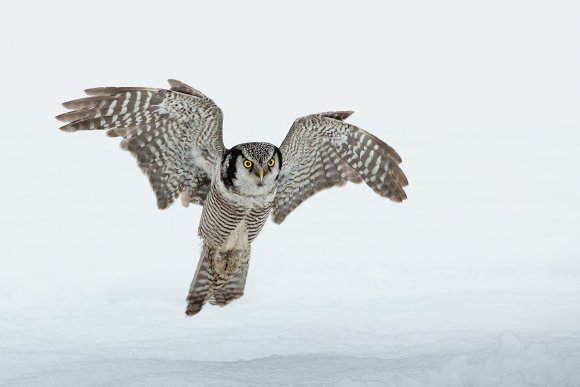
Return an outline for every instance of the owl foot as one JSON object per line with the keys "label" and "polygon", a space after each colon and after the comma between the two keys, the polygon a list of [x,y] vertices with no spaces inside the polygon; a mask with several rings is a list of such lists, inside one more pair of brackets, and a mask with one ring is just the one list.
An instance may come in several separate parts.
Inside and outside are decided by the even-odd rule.
{"label": "owl foot", "polygon": [[240,266],[240,259],[239,261],[240,254],[240,250],[232,250],[230,251],[221,253],[217,253],[214,259],[214,269],[218,274],[231,276],[237,272]]}

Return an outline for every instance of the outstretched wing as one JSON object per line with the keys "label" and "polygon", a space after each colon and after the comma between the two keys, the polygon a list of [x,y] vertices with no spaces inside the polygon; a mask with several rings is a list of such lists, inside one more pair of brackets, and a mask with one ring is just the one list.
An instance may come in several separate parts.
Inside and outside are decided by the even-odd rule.
{"label": "outstretched wing", "polygon": [[407,197],[402,187],[408,185],[407,179],[398,165],[402,160],[395,150],[375,136],[355,126],[342,122],[354,112],[344,111],[315,114],[299,118],[295,121],[280,148],[282,155],[282,167],[278,181],[278,187],[272,211],[274,223],[281,223],[292,210],[309,197],[321,190],[335,186],[341,186],[349,182],[359,183],[363,181],[377,193],[392,200],[400,202]]}
{"label": "outstretched wing", "polygon": [[64,107],[73,110],[55,117],[68,123],[61,127],[63,131],[93,130],[108,129],[107,134],[114,137],[123,136],[121,147],[131,152],[137,159],[139,166],[148,177],[157,198],[157,204],[160,209],[168,208],[181,193],[184,206],[191,202],[202,204],[209,190],[212,176],[224,152],[222,133],[223,113],[215,103],[200,92],[187,85],[175,80],[168,80],[172,90],[134,87],[110,87],[87,89],[88,97],[63,103]]}

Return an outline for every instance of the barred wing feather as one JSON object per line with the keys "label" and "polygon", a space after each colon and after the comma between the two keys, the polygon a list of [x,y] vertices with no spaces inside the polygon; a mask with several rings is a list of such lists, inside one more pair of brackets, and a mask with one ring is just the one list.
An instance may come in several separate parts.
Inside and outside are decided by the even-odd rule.
{"label": "barred wing feather", "polygon": [[88,97],[63,103],[64,107],[73,110],[55,117],[68,124],[61,127],[62,131],[97,130],[106,129],[108,135],[115,137],[119,136],[123,137],[120,147],[131,152],[137,159],[139,166],[147,176],[156,195],[158,208],[167,208],[181,195],[185,206],[190,202],[202,204],[209,190],[214,169],[219,163],[224,151],[222,132],[223,113],[215,103],[200,92],[187,85],[175,80],[169,80],[171,90],[162,89],[131,87],[105,87],[84,90]]}
{"label": "barred wing feather", "polygon": [[320,190],[336,186],[341,186],[349,182],[359,183],[363,181],[377,193],[394,201],[402,201],[407,198],[403,188],[409,183],[398,165],[402,160],[395,150],[375,136],[353,125],[343,122],[354,112],[342,111],[315,114],[299,118],[295,121],[280,148],[282,155],[282,168],[279,178],[277,191],[272,211],[274,223],[281,223],[289,213],[305,200]]}

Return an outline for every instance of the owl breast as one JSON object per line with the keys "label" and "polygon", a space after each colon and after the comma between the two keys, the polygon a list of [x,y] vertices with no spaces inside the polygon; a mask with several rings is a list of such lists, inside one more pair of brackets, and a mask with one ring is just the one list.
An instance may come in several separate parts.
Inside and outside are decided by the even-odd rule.
{"label": "owl breast", "polygon": [[199,234],[206,244],[224,251],[235,249],[240,250],[246,249],[257,236],[261,230],[267,219],[273,203],[275,192],[267,195],[255,196],[250,198],[230,192],[219,179],[215,179],[204,204],[199,229]]}

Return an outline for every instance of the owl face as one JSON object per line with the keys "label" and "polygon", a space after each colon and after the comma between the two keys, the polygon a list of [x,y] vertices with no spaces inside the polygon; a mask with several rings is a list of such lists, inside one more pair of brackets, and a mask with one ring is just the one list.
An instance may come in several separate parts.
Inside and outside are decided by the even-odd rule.
{"label": "owl face", "polygon": [[226,187],[244,195],[264,195],[272,192],[275,186],[280,170],[282,162],[281,153],[277,147],[268,143],[255,142],[253,143],[246,143],[238,145],[227,151],[223,158],[221,170],[223,182]]}

